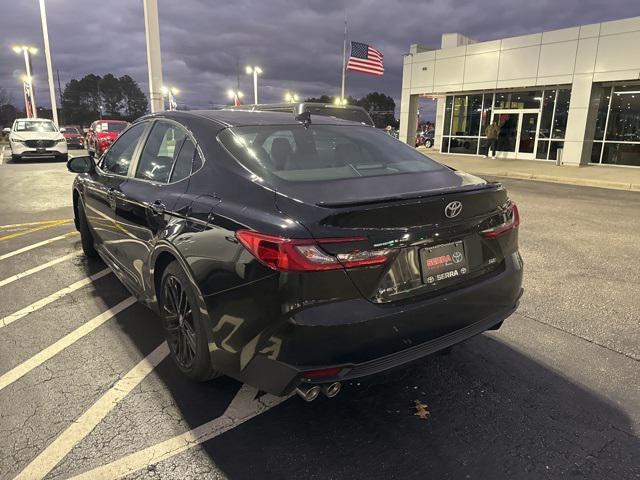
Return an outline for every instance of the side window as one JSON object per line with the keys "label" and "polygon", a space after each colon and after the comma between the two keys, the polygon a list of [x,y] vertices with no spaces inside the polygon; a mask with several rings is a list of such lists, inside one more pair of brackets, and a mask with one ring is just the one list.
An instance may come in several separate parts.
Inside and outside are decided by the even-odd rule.
{"label": "side window", "polygon": [[187,177],[191,174],[194,163],[195,146],[188,136],[184,141],[177,156],[171,177],[171,182],[177,182]]}
{"label": "side window", "polygon": [[187,136],[186,131],[180,127],[170,123],[161,121],[156,121],[143,149],[136,171],[135,176],[137,178],[163,183],[167,183],[169,179],[173,165],[184,141]]}
{"label": "side window", "polygon": [[101,167],[104,171],[118,175],[127,175],[133,154],[140,138],[145,130],[147,123],[142,123],[134,126],[120,136],[104,155],[101,161]]}

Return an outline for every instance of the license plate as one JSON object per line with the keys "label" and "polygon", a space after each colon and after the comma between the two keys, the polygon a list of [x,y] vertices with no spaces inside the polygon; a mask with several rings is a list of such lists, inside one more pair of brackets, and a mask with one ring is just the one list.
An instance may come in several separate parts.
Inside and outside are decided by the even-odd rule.
{"label": "license plate", "polygon": [[450,280],[454,280],[468,273],[468,261],[465,252],[463,241],[449,243],[420,249],[420,257],[423,275],[423,283],[434,286],[442,282]]}
{"label": "license plate", "polygon": [[46,149],[44,148],[37,148],[36,151],[37,153],[41,153],[42,154],[46,153]]}

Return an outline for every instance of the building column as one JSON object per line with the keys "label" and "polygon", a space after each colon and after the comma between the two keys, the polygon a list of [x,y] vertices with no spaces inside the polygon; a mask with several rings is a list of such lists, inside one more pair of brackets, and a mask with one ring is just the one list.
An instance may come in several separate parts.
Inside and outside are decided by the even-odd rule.
{"label": "building column", "polygon": [[436,112],[435,125],[434,146],[434,150],[440,151],[442,142],[444,127],[444,121],[446,100],[446,96],[438,96],[437,99]]}
{"label": "building column", "polygon": [[411,95],[409,89],[403,89],[400,108],[400,118],[399,139],[411,146],[415,146],[415,138],[417,126],[417,116],[419,99],[419,95]]}
{"label": "building column", "polygon": [[592,74],[576,74],[572,84],[571,95],[564,144],[562,160],[562,164],[575,166],[586,165],[589,161],[591,151],[593,136],[593,130],[588,128],[590,115],[589,110],[593,76]]}

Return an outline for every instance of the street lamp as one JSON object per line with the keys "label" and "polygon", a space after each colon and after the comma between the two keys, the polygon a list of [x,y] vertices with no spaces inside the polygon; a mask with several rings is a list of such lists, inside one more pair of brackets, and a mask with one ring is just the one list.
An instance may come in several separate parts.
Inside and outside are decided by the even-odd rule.
{"label": "street lamp", "polygon": [[337,105],[347,105],[347,99],[345,98],[336,97],[334,101],[334,104]]}
{"label": "street lamp", "polygon": [[252,74],[253,76],[254,98],[254,104],[258,104],[257,78],[258,75],[262,73],[262,71],[260,67],[256,66],[247,66],[246,69],[246,73],[250,75]]}
{"label": "street lamp", "polygon": [[298,101],[299,100],[299,96],[297,94],[289,92],[288,91],[285,95],[285,101],[289,103],[293,103]]}
{"label": "street lamp", "polygon": [[244,94],[240,91],[235,91],[231,89],[230,88],[227,92],[228,97],[234,101],[234,106],[240,106],[240,99],[243,98]]}
{"label": "street lamp", "polygon": [[161,91],[163,95],[168,97],[169,109],[168,107],[169,112],[177,109],[177,103],[174,97],[181,92],[177,88],[171,87],[162,86]]}
{"label": "street lamp", "polygon": [[30,55],[35,54],[38,52],[37,48],[24,45],[21,46],[13,46],[12,49],[17,54],[23,54],[25,62],[26,75],[22,78],[25,88],[25,107],[28,117],[30,117],[29,112],[29,102],[31,109],[31,117],[37,117],[33,86],[33,82],[31,70],[31,60]]}

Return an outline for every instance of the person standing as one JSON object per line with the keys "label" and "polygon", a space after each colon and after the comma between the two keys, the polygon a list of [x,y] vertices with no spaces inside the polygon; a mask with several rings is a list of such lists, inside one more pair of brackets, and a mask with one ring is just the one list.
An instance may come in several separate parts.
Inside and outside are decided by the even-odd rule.
{"label": "person standing", "polygon": [[489,151],[492,150],[493,152],[492,158],[495,158],[496,156],[497,143],[500,130],[500,128],[497,121],[494,121],[486,128],[485,133],[487,140],[487,150],[485,155],[485,159],[489,155]]}

